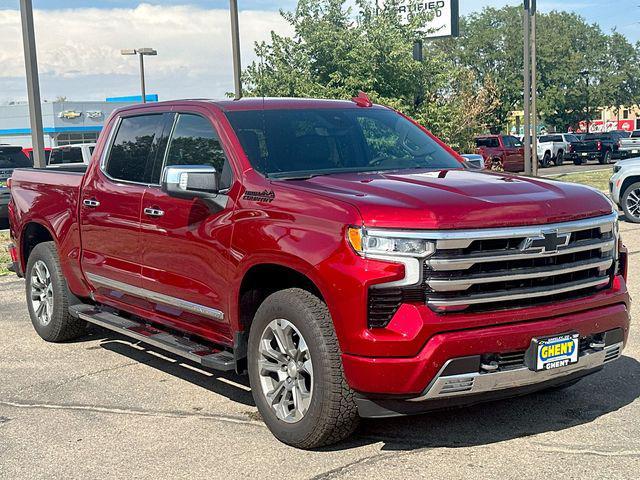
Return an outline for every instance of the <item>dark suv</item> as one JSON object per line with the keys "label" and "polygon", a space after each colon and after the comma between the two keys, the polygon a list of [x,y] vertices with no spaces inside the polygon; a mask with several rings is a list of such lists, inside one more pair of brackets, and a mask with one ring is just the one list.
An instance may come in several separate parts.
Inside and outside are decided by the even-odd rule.
{"label": "dark suv", "polygon": [[10,197],[10,192],[6,185],[7,181],[11,176],[15,168],[28,168],[33,166],[33,164],[23,151],[22,147],[6,145],[0,145],[0,222],[6,222],[7,218],[7,208]]}

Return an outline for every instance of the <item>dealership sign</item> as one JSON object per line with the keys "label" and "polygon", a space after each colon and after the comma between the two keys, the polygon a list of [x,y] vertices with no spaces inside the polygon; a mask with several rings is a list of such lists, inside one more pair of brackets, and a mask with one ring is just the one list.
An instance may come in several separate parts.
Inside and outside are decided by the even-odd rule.
{"label": "dealership sign", "polygon": [[424,27],[420,33],[424,38],[459,37],[459,0],[437,0],[427,1],[405,0],[379,0],[378,5],[379,9],[394,8],[400,16],[403,24],[409,24],[414,16],[426,14],[427,20]]}

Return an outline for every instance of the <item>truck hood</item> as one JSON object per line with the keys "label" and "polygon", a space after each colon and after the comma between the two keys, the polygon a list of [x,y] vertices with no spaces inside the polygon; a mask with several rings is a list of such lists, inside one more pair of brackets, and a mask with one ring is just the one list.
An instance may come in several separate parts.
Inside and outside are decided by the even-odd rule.
{"label": "truck hood", "polygon": [[574,184],[502,174],[457,170],[437,172],[414,171],[401,173],[347,174],[320,176],[305,180],[289,180],[287,184],[306,191],[350,203],[359,209],[365,226],[410,229],[453,229],[499,227],[534,225],[569,221],[611,214],[612,206],[605,196],[594,189]]}

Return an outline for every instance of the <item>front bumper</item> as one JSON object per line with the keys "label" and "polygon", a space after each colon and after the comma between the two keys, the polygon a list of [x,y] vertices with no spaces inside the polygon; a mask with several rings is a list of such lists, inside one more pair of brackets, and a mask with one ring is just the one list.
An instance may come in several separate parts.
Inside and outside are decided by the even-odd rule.
{"label": "front bumper", "polygon": [[[342,356],[346,379],[353,389],[366,396],[399,396],[403,398],[420,398],[449,361],[457,358],[527,351],[534,337],[551,336],[577,331],[583,339],[619,328],[623,333],[623,344],[628,336],[630,317],[628,309],[629,299],[621,277],[616,277],[615,288],[606,294],[612,303],[586,305],[583,299],[583,308],[563,312],[557,304],[556,316],[533,320],[519,319],[521,311],[511,311],[512,323],[497,325],[493,317],[486,316],[484,326],[470,323],[474,317],[464,316],[468,321],[450,325],[450,329],[432,334],[415,355],[387,357],[383,356],[363,356],[346,354]],[[403,310],[420,315],[420,310],[410,306],[403,306],[397,316],[402,318]],[[437,316],[430,321],[448,320],[446,316],[441,320]]]}
{"label": "front bumper", "polygon": [[360,416],[367,418],[382,418],[414,414],[445,408],[468,405],[526,394],[569,383],[601,370],[605,365],[616,360],[621,356],[624,345],[624,332],[619,328],[601,334],[600,338],[604,345],[587,345],[581,353],[577,364],[558,369],[535,372],[525,366],[505,367],[499,371],[487,372],[480,367],[481,357],[477,356],[459,358],[448,361],[422,395],[414,398],[372,397],[360,395],[356,398]]}

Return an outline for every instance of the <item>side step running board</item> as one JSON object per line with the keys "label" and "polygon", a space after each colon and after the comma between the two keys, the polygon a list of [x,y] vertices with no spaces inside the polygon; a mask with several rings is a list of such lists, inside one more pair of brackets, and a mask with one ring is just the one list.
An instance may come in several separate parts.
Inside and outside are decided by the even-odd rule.
{"label": "side step running board", "polygon": [[91,305],[76,305],[69,308],[70,314],[75,317],[118,333],[198,363],[204,367],[224,371],[235,370],[235,362],[233,353],[224,350],[220,350],[197,343],[191,340],[168,333],[137,321],[121,317],[115,314],[103,311]]}

